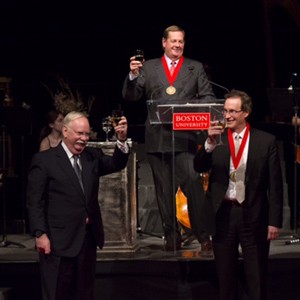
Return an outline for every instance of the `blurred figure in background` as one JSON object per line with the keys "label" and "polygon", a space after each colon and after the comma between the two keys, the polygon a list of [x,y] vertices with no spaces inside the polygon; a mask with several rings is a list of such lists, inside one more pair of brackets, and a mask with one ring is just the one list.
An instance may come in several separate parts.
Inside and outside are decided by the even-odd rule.
{"label": "blurred figure in background", "polygon": [[62,134],[63,120],[64,116],[60,112],[53,110],[52,110],[48,112],[47,117],[47,124],[46,126],[42,128],[40,136],[40,142],[39,151],[42,151],[55,147],[61,142],[62,138]]}

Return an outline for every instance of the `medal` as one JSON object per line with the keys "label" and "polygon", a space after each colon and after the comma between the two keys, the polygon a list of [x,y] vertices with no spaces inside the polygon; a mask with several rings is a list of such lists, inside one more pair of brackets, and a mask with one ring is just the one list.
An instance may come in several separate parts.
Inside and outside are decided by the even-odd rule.
{"label": "medal", "polygon": [[173,95],[176,93],[176,89],[173,85],[176,80],[177,76],[183,62],[184,58],[185,57],[181,56],[177,63],[177,65],[175,69],[173,74],[172,75],[167,64],[167,62],[164,54],[162,57],[162,61],[163,67],[169,83],[169,85],[166,89],[166,93],[169,95]]}
{"label": "medal", "polygon": [[233,171],[230,175],[230,180],[234,182],[236,182],[236,171]]}
{"label": "medal", "polygon": [[176,93],[176,88],[174,86],[170,86],[166,89],[166,93],[169,95],[172,95]]}

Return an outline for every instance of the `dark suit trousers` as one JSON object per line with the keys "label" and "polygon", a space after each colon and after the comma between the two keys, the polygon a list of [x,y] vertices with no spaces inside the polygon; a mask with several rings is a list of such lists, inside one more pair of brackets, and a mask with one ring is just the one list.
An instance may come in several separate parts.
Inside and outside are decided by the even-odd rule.
{"label": "dark suit trousers", "polygon": [[[239,286],[242,288],[242,294],[246,294],[248,300],[263,300],[267,299],[267,265],[269,249],[269,243],[267,240],[267,228],[261,229],[266,231],[265,238],[263,241],[258,239],[253,227],[246,224],[243,219],[243,208],[222,204],[217,213],[216,220],[216,235],[213,236],[213,248],[218,276],[220,291],[220,300],[234,300],[241,299],[238,295]],[[239,244],[241,244],[243,263],[239,265],[238,252]],[[237,282],[239,278],[241,281]]]}
{"label": "dark suit trousers", "polygon": [[156,193],[157,201],[162,220],[164,232],[166,236],[171,235],[175,232],[178,232],[176,214],[176,200],[173,196],[175,195],[178,188],[180,186],[187,199],[188,205],[189,216],[193,231],[199,240],[207,240],[207,235],[201,231],[201,222],[200,217],[202,208],[204,201],[204,194],[199,175],[193,168],[193,162],[194,154],[186,152],[175,153],[174,163],[175,167],[175,184],[173,184],[173,158],[172,153],[148,153],[148,160],[152,170]]}
{"label": "dark suit trousers", "polygon": [[93,300],[96,259],[96,244],[91,229],[88,224],[85,239],[81,251],[77,257],[60,257],[52,255],[40,255],[40,265],[42,285],[43,300]]}

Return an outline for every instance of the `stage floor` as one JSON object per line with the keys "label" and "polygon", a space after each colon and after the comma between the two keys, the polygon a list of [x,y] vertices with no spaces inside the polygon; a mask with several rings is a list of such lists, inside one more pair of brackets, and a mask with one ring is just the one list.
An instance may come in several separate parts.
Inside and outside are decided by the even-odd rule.
{"label": "stage floor", "polygon": [[[163,251],[163,239],[158,236],[150,236],[146,234],[137,234],[137,237],[135,245],[132,250],[128,250],[106,247],[98,251],[97,259],[100,261],[105,260],[140,260],[144,259],[149,260],[186,260],[190,259],[195,260],[213,260],[213,257],[202,256],[199,243],[195,240],[188,246],[183,246],[182,250],[174,251]],[[19,234],[13,235],[9,234],[0,248],[0,263],[23,262],[38,262],[38,257],[34,247],[34,240],[29,234]],[[281,233],[280,238],[271,242],[270,253],[269,257],[271,259],[282,258],[280,259],[289,258],[300,259],[300,243],[299,238],[295,239],[292,232]]]}
{"label": "stage floor", "polygon": [[[218,300],[218,290],[213,257],[205,257],[201,255],[199,242],[194,241],[180,251],[166,252],[162,250],[163,239],[143,234],[139,235],[136,240],[136,247],[131,251],[118,251],[105,248],[98,251],[95,293],[97,299],[114,299],[118,300],[129,299],[176,299],[180,300],[197,299]],[[34,249],[34,239],[26,234],[20,235],[8,235],[5,245],[0,248],[0,286],[3,292],[10,294],[9,300],[41,300],[39,286],[38,257]],[[285,298],[291,300],[300,300],[299,282],[300,266],[300,243],[286,245],[286,241],[294,241],[292,232],[281,233],[281,238],[271,243],[269,266],[269,300],[275,300]],[[13,243],[22,244],[22,248]]]}

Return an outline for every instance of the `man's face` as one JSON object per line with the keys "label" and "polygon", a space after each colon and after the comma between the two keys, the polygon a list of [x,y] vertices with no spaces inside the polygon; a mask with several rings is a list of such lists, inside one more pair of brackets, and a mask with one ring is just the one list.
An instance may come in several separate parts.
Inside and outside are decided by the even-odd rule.
{"label": "man's face", "polygon": [[162,38],[162,45],[165,50],[166,55],[170,58],[170,59],[175,60],[179,59],[183,54],[185,42],[184,38],[184,34],[180,31],[176,31],[174,32],[169,32],[169,35],[167,39]]}
{"label": "man's face", "polygon": [[90,137],[90,127],[88,119],[85,117],[81,117],[74,120],[67,125],[63,127],[63,131],[64,141],[70,151],[74,154],[80,154],[84,149]]}
{"label": "man's face", "polygon": [[234,131],[239,132],[243,130],[246,125],[246,119],[249,114],[248,112],[245,112],[241,110],[241,108],[242,102],[240,97],[236,97],[232,98],[227,98],[224,104],[224,112],[225,110],[224,116],[226,119],[226,126]]}

